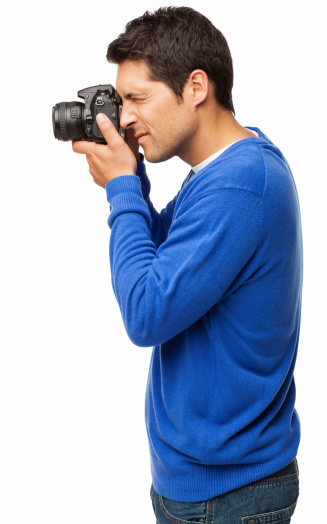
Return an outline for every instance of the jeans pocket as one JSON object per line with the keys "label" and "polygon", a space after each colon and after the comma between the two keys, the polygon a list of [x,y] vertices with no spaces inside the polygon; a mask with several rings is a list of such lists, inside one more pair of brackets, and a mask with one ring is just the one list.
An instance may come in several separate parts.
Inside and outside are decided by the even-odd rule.
{"label": "jeans pocket", "polygon": [[277,510],[272,512],[246,516],[241,519],[242,524],[289,524],[291,521],[291,517],[294,513],[296,507],[298,496],[295,501],[291,506]]}
{"label": "jeans pocket", "polygon": [[179,524],[186,524],[193,523],[191,524],[201,523],[205,524],[207,522],[207,518],[209,501],[191,502],[181,502],[175,501],[159,495],[159,500],[161,511],[170,521]]}

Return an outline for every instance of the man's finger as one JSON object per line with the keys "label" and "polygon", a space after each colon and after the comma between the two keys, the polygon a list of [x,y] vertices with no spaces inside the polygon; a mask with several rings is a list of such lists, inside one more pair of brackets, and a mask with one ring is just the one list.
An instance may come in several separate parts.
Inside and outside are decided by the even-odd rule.
{"label": "man's finger", "polygon": [[101,113],[99,113],[96,117],[97,122],[100,129],[108,145],[114,141],[121,140],[123,140],[117,132],[117,131],[114,125],[111,121],[105,114]]}
{"label": "man's finger", "polygon": [[77,153],[86,154],[91,152],[93,148],[93,142],[92,142],[80,140],[78,141],[73,141],[72,143],[72,147],[73,151]]}

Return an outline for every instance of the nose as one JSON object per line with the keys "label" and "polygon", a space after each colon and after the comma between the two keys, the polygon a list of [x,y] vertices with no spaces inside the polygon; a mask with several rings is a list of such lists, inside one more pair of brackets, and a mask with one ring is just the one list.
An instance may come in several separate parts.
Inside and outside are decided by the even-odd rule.
{"label": "nose", "polygon": [[122,107],[122,109],[120,117],[120,126],[125,129],[126,129],[135,125],[137,121],[137,117],[135,113],[132,108],[132,105],[127,102],[125,102]]}

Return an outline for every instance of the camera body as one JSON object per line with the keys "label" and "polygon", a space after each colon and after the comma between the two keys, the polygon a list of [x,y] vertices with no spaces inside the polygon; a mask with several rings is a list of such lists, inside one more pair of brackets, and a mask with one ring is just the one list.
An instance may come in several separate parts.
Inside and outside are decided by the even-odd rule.
{"label": "camera body", "polygon": [[76,101],[74,102],[62,102],[55,105],[52,110],[53,133],[56,139],[64,141],[85,140],[106,144],[106,142],[100,130],[96,120],[97,113],[103,113],[109,118],[116,128],[118,133],[124,138],[125,136],[124,130],[120,127],[120,116],[122,108],[122,101],[120,97],[113,86],[109,84],[105,85],[100,85],[102,84],[77,91],[78,97],[84,99],[85,103]]}

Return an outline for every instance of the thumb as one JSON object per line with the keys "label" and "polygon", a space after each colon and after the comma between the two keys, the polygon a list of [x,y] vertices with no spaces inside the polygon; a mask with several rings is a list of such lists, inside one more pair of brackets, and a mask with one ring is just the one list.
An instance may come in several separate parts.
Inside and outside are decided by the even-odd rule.
{"label": "thumb", "polygon": [[116,129],[114,125],[111,121],[105,114],[101,113],[100,113],[96,115],[96,120],[99,127],[107,143],[108,143],[119,136]]}

